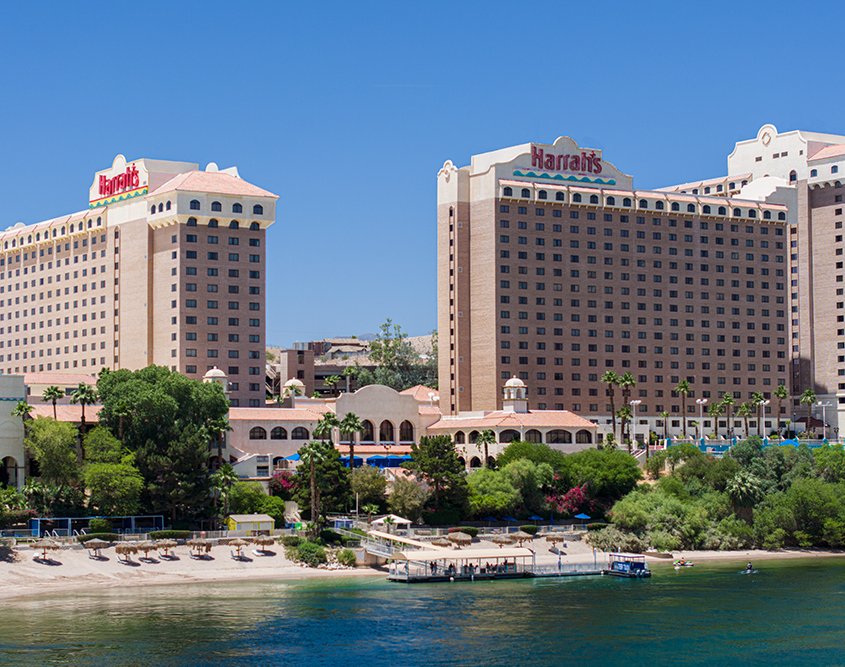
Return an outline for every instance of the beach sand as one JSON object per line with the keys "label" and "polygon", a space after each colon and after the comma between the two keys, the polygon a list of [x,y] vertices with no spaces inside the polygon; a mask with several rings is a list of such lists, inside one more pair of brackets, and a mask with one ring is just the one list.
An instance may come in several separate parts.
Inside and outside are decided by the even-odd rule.
{"label": "beach sand", "polygon": [[[70,548],[48,552],[48,557],[56,564],[42,564],[33,559],[41,553],[27,548],[14,549],[0,548],[0,599],[65,592],[83,589],[247,580],[294,579],[364,576],[386,577],[386,570],[368,567],[333,570],[305,568],[288,561],[281,546],[275,547],[270,556],[258,556],[248,549],[243,552],[251,561],[245,562],[232,559],[230,547],[214,546],[210,554],[213,560],[195,560],[190,557],[188,548],[183,546],[172,551],[179,560],[166,561],[153,552],[154,562],[142,562],[137,555],[132,556],[132,566],[119,562],[113,548],[105,549],[101,552],[107,560],[91,560],[86,549]],[[671,558],[647,556],[648,563],[665,563],[683,557],[692,562],[737,560],[754,562],[769,559],[845,556],[841,551],[798,549],[771,552],[759,550],[721,551],[674,551]],[[606,553],[596,552],[583,541],[568,541],[559,555],[545,539],[537,538],[524,545],[536,551],[536,564],[555,564],[560,559],[561,563],[592,563],[595,559],[606,560]],[[498,548],[494,543],[480,539],[463,551]]]}

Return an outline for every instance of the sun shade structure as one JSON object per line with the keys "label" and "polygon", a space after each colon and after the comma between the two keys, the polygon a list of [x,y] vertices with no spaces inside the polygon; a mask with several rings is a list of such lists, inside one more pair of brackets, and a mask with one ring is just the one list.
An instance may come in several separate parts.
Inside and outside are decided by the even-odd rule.
{"label": "sun shade structure", "polygon": [[387,524],[387,518],[391,519],[391,524],[395,526],[410,526],[412,522],[409,520],[394,514],[390,514],[386,516],[372,521],[373,526],[385,527]]}
{"label": "sun shade structure", "polygon": [[566,535],[562,533],[548,533],[543,537],[546,541],[553,544],[557,543],[561,543],[566,541]]}
{"label": "sun shade structure", "polygon": [[534,552],[527,548],[517,548],[506,549],[482,549],[430,551],[422,550],[416,550],[397,552],[393,554],[392,559],[400,561],[436,561],[451,560],[456,561],[521,558],[534,558]]}
{"label": "sun shade structure", "polygon": [[466,533],[460,532],[456,532],[448,534],[447,538],[453,543],[459,547],[464,546],[469,546],[472,541],[472,536]]}
{"label": "sun shade structure", "polygon": [[58,550],[62,547],[58,543],[53,540],[49,539],[43,539],[39,540],[32,544],[32,547],[38,550],[42,551],[42,557],[45,561],[47,558],[47,550]]}
{"label": "sun shade structure", "polygon": [[526,532],[520,530],[514,533],[509,534],[513,539],[520,543],[520,547],[524,542],[533,540],[533,535]]}
{"label": "sun shade structure", "polygon": [[229,546],[234,546],[237,550],[237,556],[238,558],[242,557],[242,549],[250,543],[246,540],[241,538],[235,538],[229,542]]}
{"label": "sun shade structure", "polygon": [[431,544],[435,546],[450,548],[454,545],[450,540],[440,537],[431,541]]}
{"label": "sun shade structure", "polygon": [[99,553],[101,549],[108,547],[110,543],[99,538],[95,538],[85,542],[84,547],[92,551],[91,557],[98,558],[102,555]]}
{"label": "sun shade structure", "polygon": [[512,545],[514,544],[514,540],[512,536],[507,534],[502,534],[493,536],[491,541],[496,544],[501,548],[505,546]]}

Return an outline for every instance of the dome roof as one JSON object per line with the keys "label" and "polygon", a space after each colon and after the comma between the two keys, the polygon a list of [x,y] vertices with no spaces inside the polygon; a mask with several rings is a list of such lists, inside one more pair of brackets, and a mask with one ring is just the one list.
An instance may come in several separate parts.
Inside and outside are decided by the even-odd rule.
{"label": "dome roof", "polygon": [[203,379],[220,378],[227,378],[227,375],[221,370],[215,366],[204,374]]}
{"label": "dome roof", "polygon": [[284,383],[283,387],[297,386],[303,388],[305,387],[304,383],[300,380],[296,378],[291,378],[291,379]]}
{"label": "dome roof", "polygon": [[516,387],[523,388],[526,386],[522,380],[515,376],[514,376],[505,383],[505,387]]}

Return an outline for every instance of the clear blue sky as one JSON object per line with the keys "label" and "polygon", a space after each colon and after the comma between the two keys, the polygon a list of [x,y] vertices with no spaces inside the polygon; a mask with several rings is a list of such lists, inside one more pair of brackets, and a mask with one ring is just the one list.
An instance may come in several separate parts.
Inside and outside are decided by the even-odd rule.
{"label": "clear blue sky", "polygon": [[115,154],[238,166],[243,178],[279,195],[277,220],[268,233],[268,344],[284,344],[329,336],[373,332],[388,316],[414,336],[436,327],[435,175],[446,159],[465,166],[473,154],[529,141],[548,142],[567,134],[581,145],[603,149],[605,157],[645,188],[724,174],[734,141],[754,137],[760,126],[845,133],[843,88],[835,73],[841,60],[842,5],[837,3],[733,2],[689,3],[451,2],[332,2],[295,4],[282,2],[5,2],[4,33],[0,48],[0,230],[21,221],[28,224],[85,208],[94,171],[110,166]]}

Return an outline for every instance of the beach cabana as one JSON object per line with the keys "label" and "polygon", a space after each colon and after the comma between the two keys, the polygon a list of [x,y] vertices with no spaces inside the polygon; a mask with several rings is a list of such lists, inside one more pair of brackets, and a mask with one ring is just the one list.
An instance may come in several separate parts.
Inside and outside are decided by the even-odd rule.
{"label": "beach cabana", "polygon": [[275,520],[271,517],[265,514],[251,514],[247,515],[233,514],[227,518],[227,526],[230,531],[246,531],[252,534],[256,534],[260,532],[264,532],[268,534],[272,533],[275,526]]}
{"label": "beach cabana", "polygon": [[[371,523],[373,527],[379,530],[383,530],[390,526],[400,529],[407,530],[410,526],[412,522],[411,521],[394,514],[389,514],[385,516],[375,520]],[[387,520],[388,518],[392,520],[389,523]]]}

